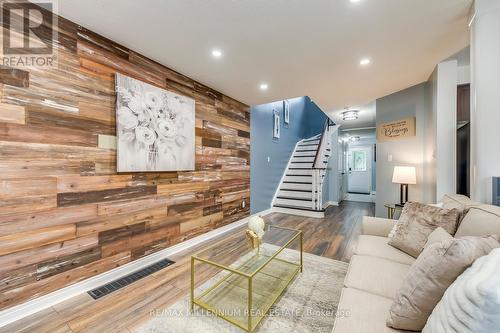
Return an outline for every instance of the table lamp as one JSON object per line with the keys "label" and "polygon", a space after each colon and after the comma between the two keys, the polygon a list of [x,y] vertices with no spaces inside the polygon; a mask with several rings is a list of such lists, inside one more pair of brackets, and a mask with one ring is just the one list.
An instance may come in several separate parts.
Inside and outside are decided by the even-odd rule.
{"label": "table lamp", "polygon": [[392,183],[400,184],[400,204],[403,205],[408,201],[408,184],[416,184],[416,168],[409,166],[395,166],[393,174]]}

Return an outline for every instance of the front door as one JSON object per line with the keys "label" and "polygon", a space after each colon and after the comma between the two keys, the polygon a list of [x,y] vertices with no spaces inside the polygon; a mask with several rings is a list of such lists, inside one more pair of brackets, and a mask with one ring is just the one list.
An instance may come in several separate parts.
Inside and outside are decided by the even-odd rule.
{"label": "front door", "polygon": [[349,147],[348,152],[348,192],[350,193],[371,194],[372,162],[371,164],[372,156],[372,146],[356,146],[354,147]]}

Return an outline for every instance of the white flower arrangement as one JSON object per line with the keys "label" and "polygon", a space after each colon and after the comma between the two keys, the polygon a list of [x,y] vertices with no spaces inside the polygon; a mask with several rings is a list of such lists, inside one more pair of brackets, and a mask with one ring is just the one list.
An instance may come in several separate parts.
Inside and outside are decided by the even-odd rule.
{"label": "white flower arrangement", "polygon": [[[131,78],[117,75],[117,131],[119,141],[132,152],[139,154],[141,150],[147,152],[147,168],[153,170],[157,168],[161,159],[159,153],[164,154],[163,158],[168,157],[170,165],[179,160],[177,156],[185,153],[181,152],[189,143],[193,142],[192,153],[192,164],[194,168],[194,100],[151,86]],[[188,140],[187,133],[192,135]],[[192,112],[182,112],[187,109]]]}

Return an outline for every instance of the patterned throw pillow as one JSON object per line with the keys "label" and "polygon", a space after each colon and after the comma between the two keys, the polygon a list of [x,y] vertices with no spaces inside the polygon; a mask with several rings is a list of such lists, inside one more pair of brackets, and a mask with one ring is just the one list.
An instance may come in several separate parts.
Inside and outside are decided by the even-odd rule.
{"label": "patterned throw pillow", "polygon": [[414,202],[408,202],[405,205],[401,216],[397,223],[395,230],[394,236],[389,240],[388,244],[416,258],[423,250],[429,236],[437,227],[441,227],[451,235],[455,234],[461,213],[455,209],[450,210]]}

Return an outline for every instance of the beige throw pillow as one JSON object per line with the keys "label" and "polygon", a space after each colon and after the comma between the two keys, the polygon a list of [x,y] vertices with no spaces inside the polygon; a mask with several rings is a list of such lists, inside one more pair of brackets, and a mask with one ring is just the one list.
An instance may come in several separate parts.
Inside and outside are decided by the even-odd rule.
{"label": "beige throw pillow", "polygon": [[416,258],[422,252],[428,237],[437,227],[441,227],[451,235],[455,234],[460,214],[456,209],[449,210],[413,202],[405,203],[401,217],[398,221],[394,236],[389,240],[388,244]]}
{"label": "beige throw pillow", "polygon": [[478,258],[488,254],[491,250],[500,246],[499,237],[495,235],[480,237],[466,237],[458,239],[452,239],[439,243],[435,243],[426,248],[409,269],[408,273],[392,304],[387,321],[387,325],[398,329],[420,331],[424,326],[433,309],[440,300],[446,290],[454,281],[464,271]]}
{"label": "beige throw pillow", "polygon": [[438,227],[429,235],[426,243],[424,247],[425,248],[435,243],[439,243],[448,240],[453,239],[453,235],[452,237],[447,231],[440,227]]}

